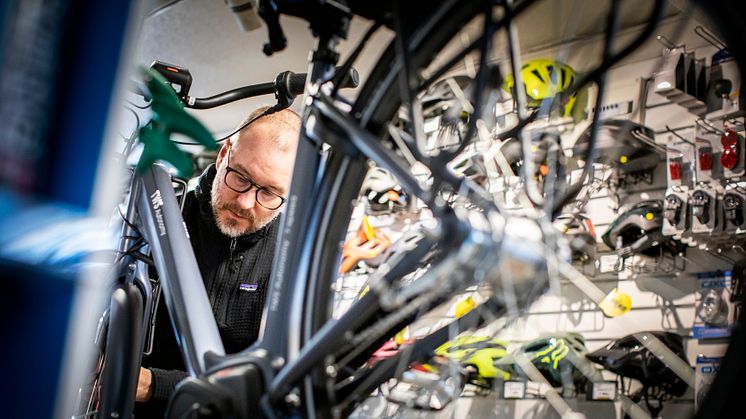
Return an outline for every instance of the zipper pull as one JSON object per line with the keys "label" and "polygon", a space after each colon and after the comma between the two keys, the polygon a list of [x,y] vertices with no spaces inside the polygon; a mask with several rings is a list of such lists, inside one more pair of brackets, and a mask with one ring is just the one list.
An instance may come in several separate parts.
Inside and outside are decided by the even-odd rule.
{"label": "zipper pull", "polygon": [[234,272],[239,268],[240,264],[243,259],[243,255],[237,255],[239,256],[230,260],[230,272]]}
{"label": "zipper pull", "polygon": [[231,242],[230,248],[229,263],[229,269],[232,273],[233,272],[238,268],[238,265],[243,258],[243,255],[239,255],[239,257],[238,258],[234,258],[234,252],[236,248],[237,243],[237,239],[233,238]]}
{"label": "zipper pull", "polygon": [[236,248],[237,240],[236,238],[232,238],[230,245],[229,261],[233,259],[233,255]]}

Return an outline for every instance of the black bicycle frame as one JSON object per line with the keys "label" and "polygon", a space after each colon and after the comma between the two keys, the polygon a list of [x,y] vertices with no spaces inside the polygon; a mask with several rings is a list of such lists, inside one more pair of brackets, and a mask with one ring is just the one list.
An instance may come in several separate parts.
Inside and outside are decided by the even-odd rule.
{"label": "black bicycle frame", "polygon": [[[226,356],[172,186],[170,177],[163,167],[156,165],[141,175],[142,184],[138,191],[137,208],[142,217],[143,234],[151,246],[169,312],[187,369],[193,377],[203,377],[220,369],[250,363],[260,364],[271,403],[275,402],[291,387],[300,384],[299,380],[317,366],[326,349],[341,341],[343,334],[324,333],[311,339],[312,330],[303,330],[304,311],[313,279],[307,277],[319,244],[316,239],[325,228],[321,222],[330,220],[331,201],[341,186],[336,176],[340,168],[366,161],[362,156],[376,160],[380,165],[396,174],[400,181],[422,198],[430,199],[430,192],[422,188],[403,165],[376,138],[334,107],[330,99],[319,92],[304,110],[304,120],[299,141],[291,186],[285,209],[281,216],[280,229],[259,340],[241,353]],[[353,310],[341,320],[338,329],[351,330],[384,312],[378,304],[373,304],[368,310]],[[319,85],[333,76],[335,69],[333,62],[315,61],[310,65],[311,89],[318,89]],[[335,146],[335,160],[324,158],[321,147],[324,141]]]}
{"label": "black bicycle frame", "polygon": [[141,215],[142,233],[151,247],[154,260],[175,332],[188,372],[194,376],[203,376],[208,366],[206,362],[207,353],[218,357],[226,354],[224,349],[201,276],[173,188],[170,176],[162,166],[154,165],[139,176],[142,182],[137,191],[137,209]]}

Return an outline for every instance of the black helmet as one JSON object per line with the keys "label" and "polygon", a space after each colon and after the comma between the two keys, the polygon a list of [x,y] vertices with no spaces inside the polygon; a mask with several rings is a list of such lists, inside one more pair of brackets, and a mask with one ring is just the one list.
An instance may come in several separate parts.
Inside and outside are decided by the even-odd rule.
{"label": "black helmet", "polygon": [[[654,147],[639,138],[654,139],[654,132],[650,128],[627,120],[605,120],[599,124],[595,150],[596,157],[595,162],[605,164],[616,167],[622,174],[639,172],[654,169],[663,157],[661,152],[657,151]],[[573,148],[573,156],[577,159],[583,158],[587,150],[593,126],[590,126],[578,139]]]}
{"label": "black helmet", "polygon": [[[647,200],[635,204],[628,210],[617,217],[602,237],[605,244],[611,248],[617,250],[623,257],[638,253],[654,256],[657,254],[657,247],[665,242],[662,232],[663,203],[659,200]],[[621,247],[618,242],[621,237]]]}
{"label": "black helmet", "polygon": [[686,357],[681,336],[674,333],[658,331],[650,331],[632,334],[611,342],[605,347],[586,355],[590,360],[621,376],[635,379],[641,382],[644,388],[657,388],[672,396],[681,397],[689,385],[673,371],[669,367],[670,362],[663,356],[654,354],[641,342],[652,338],[656,338],[686,363]]}

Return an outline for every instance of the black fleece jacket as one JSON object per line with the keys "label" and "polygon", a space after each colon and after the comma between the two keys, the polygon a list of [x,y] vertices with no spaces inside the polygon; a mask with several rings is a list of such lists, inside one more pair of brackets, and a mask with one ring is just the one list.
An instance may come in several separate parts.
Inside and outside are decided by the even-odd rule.
{"label": "black fleece jacket", "polygon": [[[246,348],[257,339],[271,268],[278,227],[277,219],[255,233],[235,238],[224,235],[217,227],[210,202],[212,184],[216,174],[216,167],[211,164],[200,177],[197,187],[186,196],[183,215],[199,267],[226,352],[234,353]],[[137,404],[135,413],[138,418],[163,417],[167,401],[177,383],[188,375],[176,342],[168,313],[162,298],[157,309],[153,354],[143,358],[143,366],[150,368],[153,374],[153,394],[150,402]]]}

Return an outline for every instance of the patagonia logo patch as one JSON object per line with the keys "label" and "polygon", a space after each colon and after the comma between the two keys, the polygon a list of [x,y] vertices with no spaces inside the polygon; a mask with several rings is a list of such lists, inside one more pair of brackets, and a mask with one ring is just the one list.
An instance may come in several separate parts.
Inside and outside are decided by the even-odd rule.
{"label": "patagonia logo patch", "polygon": [[240,283],[239,286],[239,290],[249,292],[255,292],[258,288],[258,284],[252,283]]}

